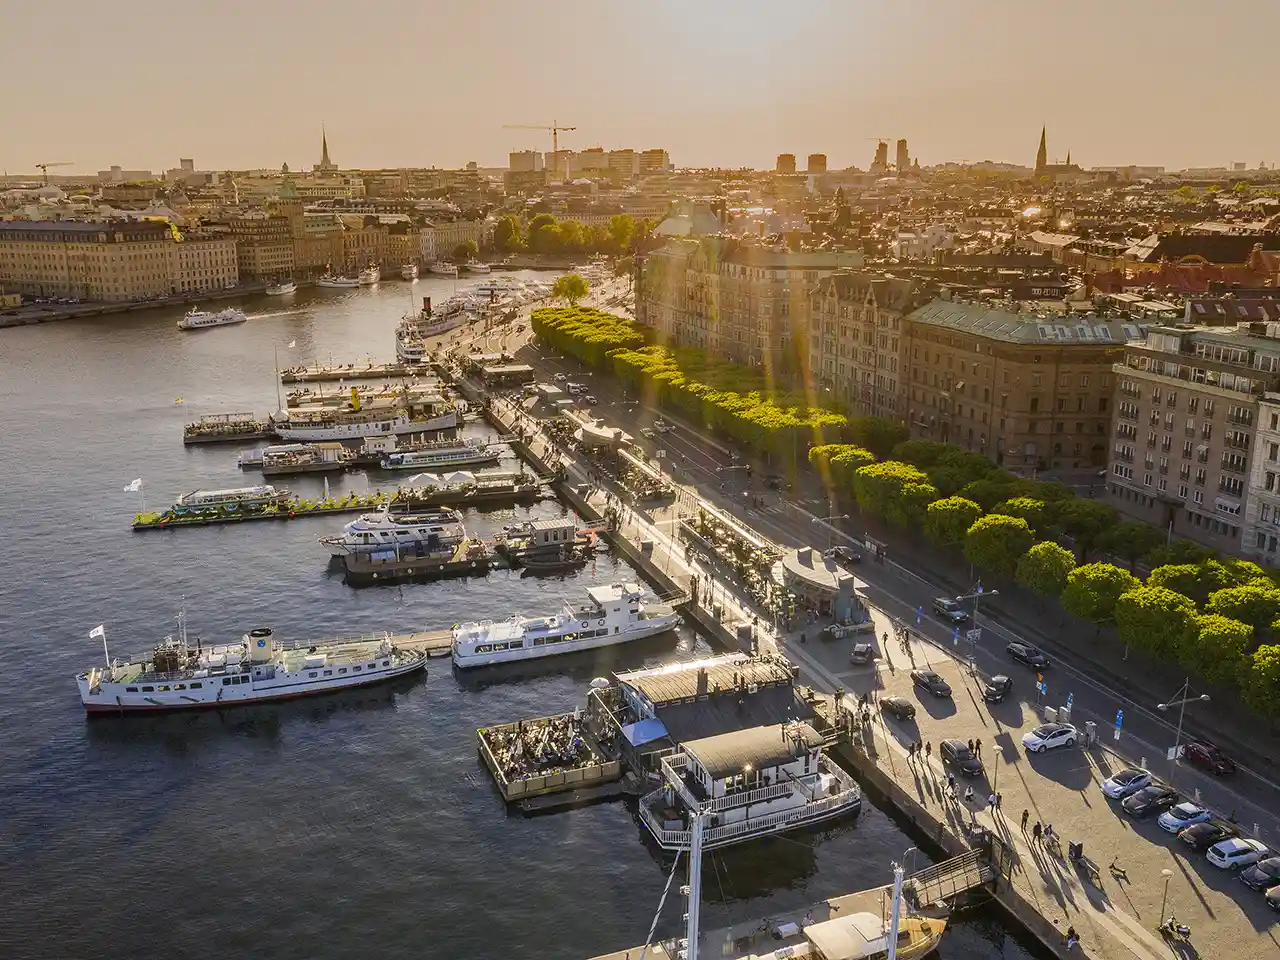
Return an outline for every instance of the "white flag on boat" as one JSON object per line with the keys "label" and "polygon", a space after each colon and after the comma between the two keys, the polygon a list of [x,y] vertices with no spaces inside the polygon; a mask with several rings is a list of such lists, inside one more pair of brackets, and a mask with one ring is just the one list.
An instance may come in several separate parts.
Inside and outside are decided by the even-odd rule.
{"label": "white flag on boat", "polygon": [[140,491],[143,483],[142,478],[136,478],[128,485],[124,487],[124,492],[136,492]]}
{"label": "white flag on boat", "polygon": [[89,635],[91,639],[98,638],[105,638],[105,625],[101,624],[90,631]]}
{"label": "white flag on boat", "polygon": [[289,349],[290,348],[296,347],[296,342],[297,344],[296,338],[295,340],[291,340],[288,345]]}

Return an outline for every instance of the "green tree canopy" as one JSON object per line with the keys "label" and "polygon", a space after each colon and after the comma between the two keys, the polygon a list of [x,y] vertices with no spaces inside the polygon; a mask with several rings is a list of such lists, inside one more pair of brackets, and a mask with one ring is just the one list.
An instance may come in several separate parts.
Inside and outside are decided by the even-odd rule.
{"label": "green tree canopy", "polygon": [[1156,656],[1168,657],[1180,650],[1189,639],[1195,635],[1195,605],[1184,595],[1162,587],[1149,585],[1137,587],[1122,594],[1116,602],[1114,613],[1119,637],[1125,643]]}
{"label": "green tree canopy", "polygon": [[1034,535],[1028,523],[1022,518],[995,514],[991,514],[980,518],[971,526],[965,537],[964,548],[966,558],[980,569],[1005,577],[1012,577],[1015,573],[1018,562],[1028,551],[1034,542]]}
{"label": "green tree canopy", "polygon": [[1084,559],[1092,552],[1103,533],[1118,522],[1117,514],[1114,509],[1096,500],[1075,499],[1061,502],[1056,510],[1056,522],[1066,534],[1074,539],[1080,558]]}
{"label": "green tree canopy", "polygon": [[1268,579],[1257,579],[1248,583],[1215,591],[1209,595],[1205,609],[1208,613],[1220,615],[1249,625],[1259,637],[1270,634],[1272,625],[1280,616],[1280,590]]}
{"label": "green tree canopy", "polygon": [[1141,582],[1126,570],[1107,563],[1091,563],[1076,568],[1068,575],[1067,584],[1062,594],[1062,605],[1070,614],[1098,624],[1114,617],[1116,602],[1122,594],[1139,586]]}
{"label": "green tree canopy", "polygon": [[455,263],[465,263],[475,259],[479,252],[479,248],[475,242],[470,240],[466,240],[458,244],[453,250],[452,257]]}
{"label": "green tree canopy", "polygon": [[993,510],[997,504],[1006,500],[1015,493],[1016,478],[1001,471],[996,471],[986,477],[967,484],[960,490],[960,495],[980,504],[986,512]]}
{"label": "green tree canopy", "polygon": [[847,438],[854,444],[869,450],[879,458],[888,457],[895,446],[909,437],[907,427],[894,421],[879,417],[861,417],[851,419],[846,430]]}
{"label": "green tree canopy", "polygon": [[1234,684],[1240,682],[1247,674],[1249,663],[1246,659],[1253,642],[1254,631],[1252,627],[1240,621],[1216,614],[1205,614],[1194,617],[1192,636],[1185,638],[1179,652],[1179,661],[1189,669],[1218,684]]}
{"label": "green tree canopy", "polygon": [[621,252],[629,249],[636,229],[635,219],[626,214],[618,214],[611,217],[608,227],[608,232],[612,242],[614,252]]}
{"label": "green tree canopy", "polygon": [[993,513],[1015,517],[1019,517],[1025,520],[1032,529],[1038,533],[1043,533],[1048,527],[1046,506],[1045,502],[1025,497],[1016,497],[997,505]]}
{"label": "green tree canopy", "polygon": [[938,545],[957,545],[963,541],[969,529],[982,514],[982,510],[976,503],[957,496],[953,496],[933,501],[928,505],[924,522],[924,531]]}
{"label": "green tree canopy", "polygon": [[916,438],[903,441],[895,446],[892,451],[893,459],[908,463],[926,471],[931,467],[945,454],[954,449],[950,444],[921,438]]}
{"label": "green tree canopy", "polygon": [[1229,570],[1216,560],[1206,560],[1199,564],[1166,565],[1153,569],[1148,579],[1149,585],[1166,587],[1187,596],[1199,607],[1205,606],[1211,593],[1230,585],[1233,581]]}
{"label": "green tree canopy", "polygon": [[1058,597],[1065,588],[1069,574],[1077,567],[1074,553],[1051,541],[1044,541],[1033,545],[1018,562],[1015,580],[1022,586],[1042,596]]}
{"label": "green tree canopy", "polygon": [[1280,645],[1263,645],[1253,652],[1244,677],[1243,694],[1246,703],[1258,714],[1273,720],[1280,718]]}
{"label": "green tree canopy", "polygon": [[522,231],[520,221],[516,216],[508,214],[501,217],[495,223],[492,235],[492,242],[495,249],[501,252],[508,253],[521,249],[523,245]]}
{"label": "green tree canopy", "polygon": [[841,491],[850,492],[852,488],[853,474],[859,468],[875,462],[875,457],[869,450],[850,444],[822,444],[809,448],[808,460],[821,474]]}
{"label": "green tree canopy", "polygon": [[922,521],[928,504],[938,497],[936,489],[929,484],[927,476],[917,468],[897,461],[887,461],[858,468],[854,473],[853,489],[860,507],[897,525],[906,526]]}
{"label": "green tree canopy", "polygon": [[1206,560],[1214,558],[1217,554],[1212,549],[1193,542],[1189,540],[1175,540],[1167,547],[1158,547],[1148,554],[1147,561],[1154,567],[1168,565],[1191,564],[1198,564]]}
{"label": "green tree canopy", "polygon": [[1137,561],[1159,546],[1164,542],[1165,536],[1159,529],[1148,524],[1134,521],[1120,523],[1103,532],[1097,543],[1099,548],[1127,562],[1132,572]]}
{"label": "green tree canopy", "polygon": [[952,448],[941,455],[927,471],[933,484],[942,492],[949,495],[963,489],[971,482],[985,478],[995,469],[993,463],[985,456],[956,447]]}
{"label": "green tree canopy", "polygon": [[576,305],[578,301],[586,297],[589,291],[589,284],[579,273],[568,273],[562,275],[555,280],[552,287],[552,297],[568,301],[572,305]]}

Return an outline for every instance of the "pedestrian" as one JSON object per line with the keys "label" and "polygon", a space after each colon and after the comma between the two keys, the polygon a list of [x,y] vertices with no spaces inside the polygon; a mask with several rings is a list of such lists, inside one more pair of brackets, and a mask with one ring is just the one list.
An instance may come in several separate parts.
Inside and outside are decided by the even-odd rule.
{"label": "pedestrian", "polygon": [[955,801],[956,799],[956,788],[954,783],[949,783],[947,789],[947,795],[950,800]]}
{"label": "pedestrian", "polygon": [[926,760],[931,759],[932,747],[931,742],[925,742],[925,748]]}
{"label": "pedestrian", "polygon": [[954,791],[955,786],[956,782],[954,774],[948,771],[947,776],[947,781],[948,787]]}
{"label": "pedestrian", "polygon": [[1022,832],[1026,833],[1029,816],[1029,810],[1024,808],[1021,817],[1021,823],[1020,825]]}
{"label": "pedestrian", "polygon": [[982,747],[980,739],[975,739],[974,744],[974,752],[976,757],[980,759],[981,757],[981,749]]}
{"label": "pedestrian", "polygon": [[915,758],[915,743],[911,742],[908,746],[908,756],[909,762],[913,762]]}
{"label": "pedestrian", "polygon": [[1040,822],[1036,821],[1032,829],[1032,840],[1033,846],[1040,843],[1042,833],[1042,826]]}
{"label": "pedestrian", "polygon": [[989,794],[987,801],[988,807],[994,811],[997,807],[997,800],[996,796],[993,791],[993,793]]}
{"label": "pedestrian", "polygon": [[972,803],[975,795],[972,785],[966,787],[964,795],[964,799],[967,805],[968,804]]}
{"label": "pedestrian", "polygon": [[995,806],[998,812],[1002,807],[1002,795],[998,791],[995,795]]}
{"label": "pedestrian", "polygon": [[968,749],[972,754],[974,751],[974,743],[973,739],[968,739],[967,744]]}
{"label": "pedestrian", "polygon": [[1068,949],[1074,948],[1079,943],[1079,938],[1073,926],[1069,926],[1066,932],[1065,940],[1065,944]]}

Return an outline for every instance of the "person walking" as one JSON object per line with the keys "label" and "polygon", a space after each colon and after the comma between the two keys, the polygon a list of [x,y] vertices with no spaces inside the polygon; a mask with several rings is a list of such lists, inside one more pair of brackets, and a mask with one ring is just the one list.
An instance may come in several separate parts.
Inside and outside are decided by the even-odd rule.
{"label": "person walking", "polygon": [[980,739],[975,739],[974,744],[974,752],[976,757],[980,759],[981,757],[981,751],[982,745]]}
{"label": "person walking", "polygon": [[965,788],[964,799],[966,804],[972,804],[974,797],[974,790],[971,784]]}
{"label": "person walking", "polygon": [[931,760],[932,746],[931,742],[925,742],[925,749],[926,761]]}
{"label": "person walking", "polygon": [[993,813],[998,809],[997,798],[994,792],[989,795],[987,801],[989,809],[991,809]]}
{"label": "person walking", "polygon": [[1032,829],[1032,843],[1034,847],[1040,843],[1042,835],[1042,826],[1040,822],[1036,821]]}
{"label": "person walking", "polygon": [[1021,816],[1020,828],[1022,832],[1026,833],[1029,817],[1029,809],[1024,809]]}
{"label": "person walking", "polygon": [[974,739],[968,739],[967,744],[968,749],[972,754],[974,751]]}
{"label": "person walking", "polygon": [[949,771],[946,776],[948,788],[954,793],[956,782],[954,774]]}

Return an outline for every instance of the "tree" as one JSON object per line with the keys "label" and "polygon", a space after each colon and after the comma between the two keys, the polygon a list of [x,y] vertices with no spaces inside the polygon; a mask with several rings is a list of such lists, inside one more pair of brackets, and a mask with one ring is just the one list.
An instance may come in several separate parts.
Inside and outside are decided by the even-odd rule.
{"label": "tree", "polygon": [[980,569],[1008,578],[1014,575],[1018,562],[1027,552],[1034,542],[1034,535],[1028,523],[1022,518],[995,514],[990,514],[977,520],[967,532],[964,543],[964,550],[967,559]]}
{"label": "tree", "polygon": [[612,271],[614,277],[626,276],[628,280],[628,288],[630,289],[634,281],[635,265],[635,257],[630,255],[620,257],[614,261]]}
{"label": "tree", "polygon": [[563,220],[557,226],[557,232],[556,249],[566,253],[578,253],[584,250],[587,240],[582,224],[578,221],[572,220]]}
{"label": "tree", "polygon": [[1141,585],[1140,581],[1126,570],[1107,563],[1092,563],[1077,567],[1069,573],[1062,595],[1062,606],[1074,616],[1096,623],[1100,623],[1110,619],[1114,614],[1116,603],[1122,594]]}
{"label": "tree", "polygon": [[976,480],[964,486],[960,492],[961,496],[978,503],[987,511],[993,510],[997,504],[1009,498],[1013,490],[1014,477],[998,471],[982,479]]}
{"label": "tree", "polygon": [[1216,614],[1250,625],[1257,636],[1269,635],[1272,626],[1280,616],[1280,590],[1268,579],[1258,579],[1242,585],[1218,590],[1210,594],[1205,608],[1209,614]]}
{"label": "tree", "polygon": [[1179,660],[1183,665],[1212,682],[1225,685],[1239,682],[1246,671],[1248,663],[1246,658],[1252,644],[1254,632],[1252,627],[1235,619],[1215,614],[1194,616],[1192,634],[1179,649]]}
{"label": "tree", "polygon": [[1048,525],[1047,521],[1046,506],[1044,502],[1026,497],[1015,497],[1000,504],[995,508],[994,513],[1024,519],[1033,530],[1040,533],[1044,532]]}
{"label": "tree", "polygon": [[515,216],[510,214],[500,217],[495,223],[492,236],[492,243],[495,249],[501,252],[508,253],[521,249],[523,245],[522,231],[519,219]]}
{"label": "tree", "polygon": [[1212,549],[1195,543],[1189,540],[1176,540],[1166,547],[1158,547],[1148,553],[1147,562],[1153,567],[1182,564],[1198,564],[1206,560],[1215,558],[1216,554]]}
{"label": "tree", "polygon": [[1230,571],[1222,564],[1215,560],[1207,560],[1199,564],[1189,564],[1167,565],[1155,568],[1148,578],[1148,584],[1166,587],[1181,593],[1194,601],[1200,608],[1206,604],[1211,593],[1229,586],[1233,583]]}
{"label": "tree", "polygon": [[1016,570],[1016,580],[1018,584],[1042,596],[1058,597],[1065,588],[1069,574],[1077,566],[1074,553],[1051,541],[1044,541],[1033,545],[1019,561]]}
{"label": "tree", "polygon": [[906,427],[894,421],[878,417],[864,417],[851,420],[846,431],[850,442],[871,451],[879,458],[888,457],[897,444],[907,439],[908,432]]}
{"label": "tree", "polygon": [[853,491],[861,508],[874,515],[882,517],[900,526],[907,526],[923,519],[928,504],[937,498],[937,492],[923,472],[912,466],[896,461],[887,461],[862,467],[854,472]]}
{"label": "tree", "polygon": [[938,458],[934,464],[928,471],[931,481],[940,491],[949,495],[960,490],[972,482],[988,476],[994,468],[994,464],[984,455],[953,447]]}
{"label": "tree", "polygon": [[1060,503],[1056,512],[1056,521],[1063,531],[1074,540],[1081,560],[1086,559],[1103,533],[1118,522],[1117,514],[1114,509],[1095,500],[1083,499],[1074,499]]}
{"label": "tree", "polygon": [[958,496],[953,496],[933,501],[928,505],[924,522],[925,533],[938,545],[955,545],[963,542],[968,531],[982,515],[982,510],[978,504]]}
{"label": "tree", "polygon": [[578,301],[584,299],[589,291],[589,284],[579,273],[568,273],[562,275],[555,280],[552,287],[552,297],[568,301],[572,305],[576,305]]}
{"label": "tree", "polygon": [[619,252],[629,250],[636,228],[635,220],[627,214],[618,214],[611,217],[608,227],[608,232],[612,240],[614,251]]}
{"label": "tree", "polygon": [[823,444],[809,448],[808,460],[821,474],[842,492],[851,491],[854,472],[861,467],[875,462],[875,456],[869,451],[851,444]]}
{"label": "tree", "polygon": [[1156,656],[1167,657],[1182,649],[1186,642],[1195,635],[1196,606],[1184,595],[1162,587],[1149,585],[1137,587],[1122,594],[1115,604],[1114,614],[1120,639],[1127,644]]}
{"label": "tree", "polygon": [[894,447],[891,454],[894,459],[913,465],[923,470],[927,470],[933,466],[948,452],[952,449],[951,445],[942,442],[918,438],[903,441]]}
{"label": "tree", "polygon": [[1243,694],[1245,702],[1259,715],[1272,719],[1280,718],[1280,645],[1263,645],[1253,652],[1251,659],[1247,664],[1243,685]]}
{"label": "tree", "polygon": [[1136,562],[1163,543],[1164,535],[1160,530],[1148,524],[1128,520],[1105,531],[1098,539],[1099,548],[1124,560],[1129,564],[1130,572],[1134,569]]}
{"label": "tree", "polygon": [[479,248],[475,242],[470,240],[466,240],[458,244],[453,251],[453,259],[455,263],[465,263],[475,259],[479,252]]}

